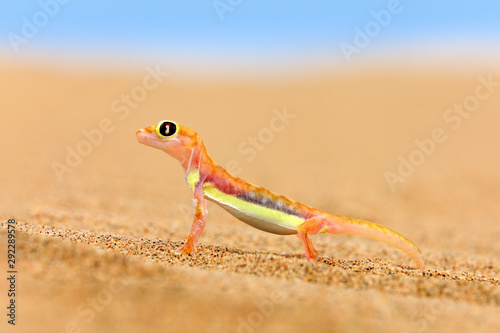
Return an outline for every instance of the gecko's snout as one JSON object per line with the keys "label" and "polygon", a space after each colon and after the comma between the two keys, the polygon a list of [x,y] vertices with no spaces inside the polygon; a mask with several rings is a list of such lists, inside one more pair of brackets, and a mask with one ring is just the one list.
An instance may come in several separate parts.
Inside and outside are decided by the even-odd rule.
{"label": "gecko's snout", "polygon": [[153,134],[154,132],[154,126],[152,127],[142,128],[138,130],[135,134],[136,138],[139,143],[143,144],[157,148],[159,148],[159,146],[157,146],[164,142],[158,141],[157,134]]}
{"label": "gecko's snout", "polygon": [[136,131],[135,135],[138,142],[144,144],[146,143],[147,137],[146,139],[147,133],[143,130],[145,129],[138,129],[140,130]]}

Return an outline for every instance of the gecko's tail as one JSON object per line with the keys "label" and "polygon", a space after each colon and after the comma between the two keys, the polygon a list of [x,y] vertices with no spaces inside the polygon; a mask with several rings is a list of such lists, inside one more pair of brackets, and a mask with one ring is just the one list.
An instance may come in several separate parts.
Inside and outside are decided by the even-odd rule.
{"label": "gecko's tail", "polygon": [[422,254],[415,244],[400,234],[386,227],[371,222],[333,215],[332,219],[333,219],[335,227],[328,231],[335,234],[346,233],[359,235],[381,241],[397,248],[409,255],[415,262],[419,269],[423,269],[424,265],[424,260]]}

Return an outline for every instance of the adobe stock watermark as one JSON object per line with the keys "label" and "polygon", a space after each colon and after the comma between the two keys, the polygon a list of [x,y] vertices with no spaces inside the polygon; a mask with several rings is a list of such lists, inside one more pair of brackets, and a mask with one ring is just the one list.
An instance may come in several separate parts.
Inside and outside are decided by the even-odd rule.
{"label": "adobe stock watermark", "polygon": [[19,47],[24,44],[27,44],[39,34],[40,30],[47,26],[52,19],[59,14],[62,5],[68,4],[71,0],[41,0],[37,2],[40,9],[30,16],[23,16],[21,19],[22,24],[19,33],[11,32],[7,34],[7,38],[11,46],[15,53],[19,53],[20,51]]}
{"label": "adobe stock watermark", "polygon": [[263,324],[264,320],[268,318],[274,314],[276,306],[284,302],[284,296],[281,290],[276,290],[271,293],[269,299],[264,299],[260,301],[254,301],[255,310],[249,313],[246,317],[240,316],[238,318],[238,324],[236,328],[236,333],[253,333]]}
{"label": "adobe stock watermark", "polygon": [[[384,173],[384,178],[393,192],[398,183],[402,183],[415,172],[416,168],[422,165],[428,157],[434,153],[439,145],[445,142],[448,138],[447,129],[440,127],[436,127],[431,132],[429,137],[421,139],[414,139],[415,147],[407,156],[399,155],[398,158],[399,164],[395,173],[388,171]],[[443,112],[442,119],[453,131],[458,130],[462,125],[464,120],[469,118],[473,113],[479,109],[481,102],[487,100],[500,86],[500,81],[494,81],[492,73],[486,77],[484,76],[477,77],[479,82],[474,89],[474,93],[464,98],[461,103],[457,103]]]}
{"label": "adobe stock watermark", "polygon": [[100,120],[95,128],[87,129],[83,129],[81,132],[84,138],[73,145],[65,146],[66,154],[63,162],[53,161],[51,166],[59,182],[63,182],[63,176],[67,173],[71,172],[83,162],[84,157],[88,156],[93,152],[94,148],[102,144],[105,136],[113,132],[116,128],[116,123],[120,120],[124,120],[129,117],[131,111],[137,108],[147,97],[149,93],[157,88],[170,73],[162,71],[159,65],[154,68],[147,66],[146,73],[141,82],[133,87],[126,93],[122,93],[120,97],[113,100],[110,106],[111,111],[118,119],[113,120],[111,117],[105,117]]}
{"label": "adobe stock watermark", "polygon": [[340,42],[339,46],[344,57],[348,63],[352,62],[352,57],[354,54],[358,54],[369,45],[372,41],[374,39],[380,35],[384,28],[388,27],[394,16],[399,14],[403,11],[403,7],[399,0],[390,0],[387,5],[386,9],[382,9],[378,11],[373,10],[369,12],[372,20],[368,21],[363,27],[356,26],[354,29],[354,37],[352,43]]}
{"label": "adobe stock watermark", "polygon": [[[237,151],[240,155],[245,157],[245,161],[249,163],[253,161],[257,156],[259,151],[263,151],[274,139],[276,134],[284,130],[296,116],[287,111],[286,106],[281,109],[273,109],[273,115],[270,119],[267,127],[261,128],[257,134],[252,136],[248,136],[246,140],[242,141],[237,147]],[[227,164],[226,170],[236,175],[240,174],[243,170],[241,163],[236,160],[230,160]]]}
{"label": "adobe stock watermark", "polygon": [[225,19],[226,12],[232,12],[232,11],[243,3],[243,0],[216,0],[212,2],[212,4],[218,16],[221,21],[224,21]]}
{"label": "adobe stock watermark", "polygon": [[94,321],[98,314],[104,310],[106,306],[110,305],[114,299],[116,294],[122,293],[127,283],[113,278],[108,284],[106,288],[101,289],[94,297],[89,297],[76,308],[76,315],[66,323],[61,333],[80,333],[83,331],[84,325],[87,325]]}

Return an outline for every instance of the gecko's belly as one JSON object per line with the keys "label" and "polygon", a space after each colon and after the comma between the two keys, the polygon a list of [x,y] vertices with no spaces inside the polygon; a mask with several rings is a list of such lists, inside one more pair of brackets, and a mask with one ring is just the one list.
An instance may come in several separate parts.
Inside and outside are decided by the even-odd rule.
{"label": "gecko's belly", "polygon": [[236,208],[229,205],[224,204],[216,200],[206,197],[210,200],[216,203],[238,219],[258,229],[268,232],[276,234],[285,235],[296,234],[297,230],[289,227],[278,224],[273,220],[264,216],[256,216],[251,213],[241,211]]}
{"label": "gecko's belly", "polygon": [[211,186],[204,188],[205,196],[207,199],[216,203],[238,219],[258,229],[275,234],[288,235],[297,233],[297,226],[304,222],[304,219],[297,216],[288,214],[282,211],[276,210],[240,199],[223,193]]}

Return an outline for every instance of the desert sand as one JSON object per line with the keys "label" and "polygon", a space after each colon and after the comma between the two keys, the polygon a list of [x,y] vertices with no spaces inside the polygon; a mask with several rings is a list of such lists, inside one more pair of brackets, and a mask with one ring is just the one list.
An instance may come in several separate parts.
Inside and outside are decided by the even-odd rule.
{"label": "desert sand", "polygon": [[[132,72],[109,70],[75,70],[6,63],[0,66],[0,108],[2,115],[0,237],[2,332],[495,332],[500,331],[500,131],[500,73],[486,70],[447,70],[384,68],[296,75],[278,78],[194,77],[174,71],[153,77],[148,70]],[[134,134],[139,128],[152,125],[168,118],[199,132],[212,158],[246,180],[328,212],[376,222],[396,230],[416,243],[426,260],[425,270],[416,270],[409,256],[383,243],[357,236],[323,234],[312,237],[321,252],[316,262],[304,260],[300,241],[294,236],[276,236],[249,227],[209,202],[208,222],[196,254],[178,256],[169,251],[182,244],[188,234],[194,214],[190,192],[178,163],[166,154],[137,143]],[[16,220],[16,326],[7,324],[7,219]]]}

